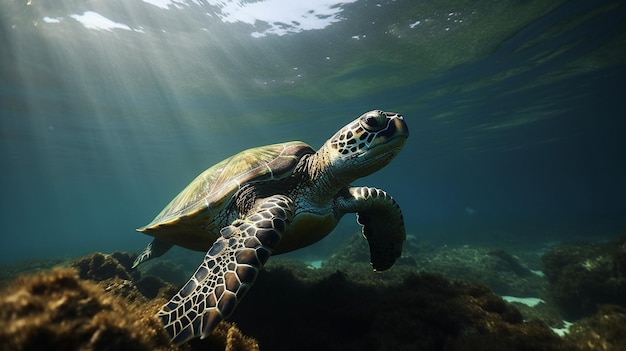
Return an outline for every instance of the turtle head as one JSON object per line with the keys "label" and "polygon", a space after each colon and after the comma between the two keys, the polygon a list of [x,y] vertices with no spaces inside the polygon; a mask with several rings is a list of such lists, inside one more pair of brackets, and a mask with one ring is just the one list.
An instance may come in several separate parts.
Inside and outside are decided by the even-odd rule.
{"label": "turtle head", "polygon": [[365,113],[358,118],[341,129],[323,145],[329,158],[329,165],[337,176],[353,180],[373,173],[385,166],[400,152],[409,134],[408,128],[402,116],[397,113],[374,110]]}

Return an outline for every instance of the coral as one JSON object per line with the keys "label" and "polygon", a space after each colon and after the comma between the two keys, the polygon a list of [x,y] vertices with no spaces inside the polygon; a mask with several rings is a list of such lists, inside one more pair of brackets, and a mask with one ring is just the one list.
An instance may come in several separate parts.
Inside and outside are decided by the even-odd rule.
{"label": "coral", "polygon": [[542,258],[544,272],[549,282],[548,291],[550,300],[559,307],[561,312],[566,319],[576,319],[594,314],[599,304],[613,304],[626,306],[626,239],[621,239],[610,243],[600,244],[574,244],[559,246],[548,252]]}
{"label": "coral", "polygon": [[594,316],[580,320],[573,325],[566,336],[566,339],[584,347],[587,351],[619,351],[626,350],[626,335],[625,331],[626,321],[626,308],[612,305],[601,305],[598,311]]}

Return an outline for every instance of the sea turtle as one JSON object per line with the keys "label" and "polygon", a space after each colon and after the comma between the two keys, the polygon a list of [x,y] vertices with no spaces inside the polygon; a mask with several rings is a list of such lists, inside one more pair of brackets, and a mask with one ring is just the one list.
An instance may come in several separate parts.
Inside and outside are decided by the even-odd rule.
{"label": "sea turtle", "polygon": [[400,114],[375,110],[363,114],[333,135],[317,152],[308,145],[299,141],[288,142],[249,149],[224,160],[204,171],[167,205],[150,224],[137,230],[155,238],[134,261],[133,268],[145,261],[163,254],[174,245],[207,252],[203,261],[190,279],[170,301],[162,307],[158,314],[173,342],[179,344],[198,336],[206,337],[223,318],[227,318],[255,281],[259,271],[271,255],[295,250],[313,244],[330,233],[345,213],[357,213],[357,220],[370,247],[371,264],[375,271],[383,271],[391,267],[400,255],[406,235],[401,211],[395,200],[384,191],[376,188],[349,186],[352,181],[375,172],[389,163],[400,151],[409,133],[403,118]]}

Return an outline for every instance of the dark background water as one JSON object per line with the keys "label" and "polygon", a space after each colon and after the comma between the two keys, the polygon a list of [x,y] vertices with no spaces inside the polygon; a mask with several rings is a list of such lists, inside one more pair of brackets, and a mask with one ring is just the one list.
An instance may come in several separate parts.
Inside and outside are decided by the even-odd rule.
{"label": "dark background water", "polygon": [[[45,2],[31,1],[0,4],[0,181],[1,264],[30,258],[78,255],[93,251],[140,250],[151,239],[133,230],[149,222],[193,177],[217,161],[249,147],[288,140],[302,140],[317,148],[341,126],[374,107],[403,113],[412,133],[402,153],[386,168],[355,184],[380,186],[393,194],[404,210],[408,233],[422,239],[447,244],[478,241],[498,243],[584,239],[597,241],[623,232],[626,227],[626,110],[624,106],[626,69],[626,7],[624,1],[475,1],[407,1],[373,2],[361,0],[334,6],[330,2],[312,1],[308,8],[278,1],[239,4],[227,1],[187,2],[65,1]],[[318,246],[323,249],[359,229],[347,215],[332,238]]]}

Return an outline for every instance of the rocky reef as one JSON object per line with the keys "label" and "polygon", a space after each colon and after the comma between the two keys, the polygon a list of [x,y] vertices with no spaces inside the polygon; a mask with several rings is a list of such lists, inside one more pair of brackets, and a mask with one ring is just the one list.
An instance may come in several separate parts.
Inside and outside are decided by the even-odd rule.
{"label": "rocky reef", "polygon": [[3,288],[20,275],[30,274],[49,269],[51,267],[66,264],[72,261],[71,259],[55,258],[42,258],[38,259],[31,259],[18,263],[6,265],[2,265],[0,271],[0,288]]}
{"label": "rocky reef", "polygon": [[168,337],[163,331],[159,321],[154,315],[158,307],[154,303],[132,304],[120,297],[106,292],[103,287],[89,281],[81,280],[75,270],[66,267],[19,278],[4,291],[0,300],[0,343],[7,346],[6,350],[111,350],[167,350]]}
{"label": "rocky reef", "polygon": [[[180,346],[172,345],[155,313],[178,289],[188,274],[179,263],[162,261],[134,270],[130,269],[135,256],[121,252],[109,254],[95,253],[72,261],[56,268],[39,267],[19,276],[0,291],[0,350],[273,350],[539,350],[623,350],[626,344],[622,326],[626,323],[626,306],[618,299],[592,299],[579,290],[575,296],[594,305],[583,318],[573,324],[568,335],[560,337],[549,327],[562,323],[560,311],[574,299],[559,303],[555,292],[565,293],[563,288],[555,288],[559,275],[577,274],[569,277],[570,290],[577,281],[587,283],[593,281],[619,288],[624,270],[623,242],[553,249],[545,255],[546,278],[531,272],[523,261],[501,249],[464,246],[426,249],[409,240],[403,255],[391,270],[381,273],[371,272],[367,245],[360,235],[354,235],[317,269],[298,260],[273,257],[259,276],[257,281],[228,322],[222,322],[208,338],[193,340]],[[534,307],[504,301],[498,294],[540,295],[549,285],[546,301]],[[588,272],[608,274],[594,279]]]}
{"label": "rocky reef", "polygon": [[577,350],[573,345],[562,340],[540,321],[524,322],[519,311],[483,286],[450,281],[438,275],[413,273],[405,277],[402,283],[376,287],[370,284],[356,282],[346,273],[336,272],[316,282],[304,283],[293,275],[292,271],[283,267],[275,267],[261,273],[256,284],[231,319],[258,340],[262,349],[273,350]]}
{"label": "rocky reef", "polygon": [[626,308],[614,305],[600,305],[596,314],[590,317],[585,318],[579,321],[572,326],[567,334],[566,339],[586,350],[590,351],[619,350],[626,350]]}
{"label": "rocky reef", "polygon": [[559,245],[542,256],[543,269],[549,283],[548,288],[548,297],[559,309],[562,315],[567,319],[577,319],[590,316],[596,313],[600,304],[612,304],[626,306],[626,237],[607,243],[583,243]]}
{"label": "rocky reef", "polygon": [[156,350],[188,350],[203,349],[241,351],[258,350],[258,344],[254,339],[244,336],[233,323],[223,322],[208,338],[180,346],[172,345],[160,321],[155,316],[160,306],[166,302],[166,297],[176,292],[177,288],[153,276],[141,277],[139,273],[128,270],[133,257],[125,253],[104,254],[95,253],[73,262],[70,266],[43,270],[35,274],[20,276],[0,292],[0,350]]}
{"label": "rocky reef", "polygon": [[440,247],[421,261],[421,268],[426,271],[438,272],[451,279],[460,280],[484,284],[488,286],[496,293],[500,295],[527,296],[538,296],[544,285],[543,279],[523,265],[518,258],[499,248],[484,248],[465,246],[459,247]]}
{"label": "rocky reef", "polygon": [[426,272],[436,272],[448,279],[483,284],[487,286],[497,294],[502,295],[527,296],[538,296],[544,290],[546,283],[544,278],[528,268],[519,258],[500,248],[489,248],[466,245],[457,246],[426,247],[417,240],[411,237],[407,240],[402,257],[398,259],[392,270],[381,275],[372,275],[369,263],[369,249],[366,241],[358,234],[350,237],[345,244],[323,264],[322,271],[332,272],[336,270],[358,274],[358,282],[370,281],[377,284],[393,282],[400,283],[407,274],[419,271]]}

